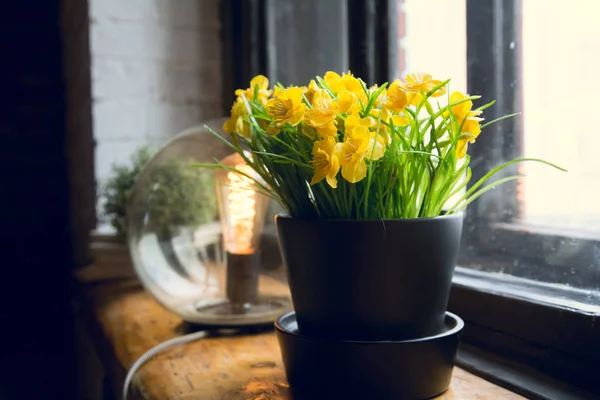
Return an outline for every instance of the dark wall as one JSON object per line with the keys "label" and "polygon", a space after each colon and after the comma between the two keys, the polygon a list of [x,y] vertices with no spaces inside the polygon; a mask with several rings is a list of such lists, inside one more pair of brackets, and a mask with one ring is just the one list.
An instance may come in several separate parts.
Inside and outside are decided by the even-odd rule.
{"label": "dark wall", "polygon": [[22,0],[5,2],[0,13],[0,218],[0,329],[3,347],[0,351],[0,399],[70,399],[69,378],[71,374],[71,332],[68,276],[72,266],[69,232],[69,215],[65,117],[65,89],[62,66],[62,49],[59,19],[60,11],[59,0]]}

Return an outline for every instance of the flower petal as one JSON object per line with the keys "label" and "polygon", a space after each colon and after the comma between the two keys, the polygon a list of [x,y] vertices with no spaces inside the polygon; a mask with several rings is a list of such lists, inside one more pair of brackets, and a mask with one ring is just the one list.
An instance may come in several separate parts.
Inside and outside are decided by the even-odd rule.
{"label": "flower petal", "polygon": [[289,121],[288,122],[293,126],[297,126],[303,119],[305,114],[306,108],[305,104],[301,104],[293,110],[293,114]]}
{"label": "flower petal", "polygon": [[337,179],[336,177],[339,172],[340,168],[340,166],[338,158],[334,155],[332,155],[331,160],[331,164],[328,172],[326,178],[328,184],[333,188],[337,188]]}
{"label": "flower petal", "polygon": [[329,87],[333,93],[337,93],[342,90],[344,89],[344,85],[342,81],[341,76],[335,72],[331,71],[327,71],[324,77],[325,82]]}
{"label": "flower petal", "polygon": [[338,93],[338,104],[337,113],[343,114],[348,112],[353,105],[356,100],[356,96],[348,90],[343,90]]}
{"label": "flower petal", "polygon": [[337,129],[334,123],[330,121],[330,123],[322,127],[317,127],[316,130],[319,136],[323,138],[332,137],[336,136],[337,134]]}
{"label": "flower petal", "polygon": [[360,181],[365,178],[367,170],[366,164],[363,159],[359,162],[342,166],[342,175],[347,181],[351,183],[355,183]]}
{"label": "flower petal", "polygon": [[409,124],[409,120],[405,117],[403,116],[397,115],[390,118],[394,126],[406,126]]}
{"label": "flower petal", "polygon": [[269,79],[262,75],[256,75],[250,82],[250,88],[253,92],[256,85],[257,86],[259,90],[267,90],[269,86]]}
{"label": "flower petal", "polygon": [[303,93],[301,88],[297,87],[292,87],[282,91],[278,97],[283,98],[291,100],[294,106],[295,107],[301,104],[302,101],[302,97]]}
{"label": "flower petal", "polygon": [[363,89],[361,84],[359,80],[353,76],[350,72],[348,72],[342,76],[341,80],[345,89],[355,93],[358,92],[363,92]]}
{"label": "flower petal", "polygon": [[235,120],[233,116],[231,118],[226,121],[223,125],[223,130],[228,133],[235,133],[236,131],[236,118]]}
{"label": "flower petal", "polygon": [[457,158],[461,159],[465,157],[467,149],[467,140],[459,140],[456,147],[456,154]]}

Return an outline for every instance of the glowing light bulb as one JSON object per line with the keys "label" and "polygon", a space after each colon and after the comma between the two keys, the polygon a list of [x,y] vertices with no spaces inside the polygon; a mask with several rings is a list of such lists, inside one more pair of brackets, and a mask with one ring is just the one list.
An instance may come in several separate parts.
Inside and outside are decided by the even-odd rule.
{"label": "glowing light bulb", "polygon": [[260,180],[260,176],[249,166],[245,162],[239,154],[233,154],[222,160],[222,164],[235,169],[238,173],[233,171],[217,170],[215,176],[220,219],[222,227],[225,251],[234,254],[252,254],[258,249],[259,241],[263,228],[269,201],[267,197],[255,190],[256,184],[250,177]]}
{"label": "glowing light bulb", "polygon": [[[229,183],[229,191],[228,195],[230,220],[231,228],[233,233],[230,238],[234,243],[230,247],[238,254],[245,254],[254,252],[252,241],[254,234],[256,211],[256,201],[255,197],[256,193],[252,188],[253,181],[244,175],[229,172],[227,176]],[[236,169],[248,174],[254,171],[246,165],[240,165]]]}
{"label": "glowing light bulb", "polygon": [[226,277],[227,283],[227,294],[235,313],[245,313],[257,300],[258,279],[260,262],[259,244],[269,203],[269,198],[255,190],[255,181],[249,177],[259,180],[259,176],[251,167],[247,165],[239,154],[234,154],[222,160],[222,164],[231,168],[227,170],[216,170],[215,177],[219,212],[222,228],[223,242],[227,257]]}

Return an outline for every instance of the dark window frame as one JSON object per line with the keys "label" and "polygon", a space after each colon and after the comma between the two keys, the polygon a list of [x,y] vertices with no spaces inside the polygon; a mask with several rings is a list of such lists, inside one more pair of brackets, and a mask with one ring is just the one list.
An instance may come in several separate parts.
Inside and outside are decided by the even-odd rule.
{"label": "dark window frame", "polygon": [[[567,270],[592,263],[591,254],[600,254],[600,240],[581,237],[574,239],[573,233],[524,225],[518,222],[521,215],[521,205],[518,199],[519,181],[514,181],[497,188],[471,204],[465,219],[460,265],[476,267],[485,273],[457,267],[449,308],[463,317],[467,323],[464,341],[533,367],[546,374],[593,392],[599,392],[596,380],[600,373],[600,327],[594,323],[599,316],[600,297],[598,293],[488,273],[500,269],[509,274],[519,275],[520,270],[533,271],[539,280],[565,282],[566,275],[576,287],[594,280],[600,283],[600,273],[583,267],[583,273],[571,276]],[[485,112],[489,120],[523,109],[521,80],[522,50],[521,21],[522,0],[467,0],[467,35],[468,91],[497,99],[495,106]],[[523,156],[523,121],[521,115],[492,125],[469,149],[473,174],[472,183],[491,169],[505,161]],[[547,251],[565,253],[553,265],[548,262]],[[498,178],[519,172],[516,167],[505,170]]]}
{"label": "dark window frame", "polygon": [[[467,324],[463,342],[480,350],[459,357],[459,365],[533,398],[550,398],[537,386],[502,378],[502,366],[490,372],[489,363],[472,354],[488,353],[537,369],[541,373],[600,395],[596,380],[600,373],[600,324],[594,324],[600,313],[592,307],[594,302],[600,303],[598,294],[491,274],[480,264],[481,271],[457,267],[448,309],[463,317]],[[489,121],[504,113],[522,110],[521,88],[514,82],[519,82],[521,59],[521,0],[467,0],[467,35],[468,91],[496,99],[496,105],[485,112]],[[563,268],[575,266],[583,261],[579,254],[562,259],[562,264],[549,267],[543,253],[547,243],[569,245],[573,239],[571,233],[558,231],[550,232],[518,224],[521,207],[517,198],[519,181],[503,185],[471,204],[466,215],[462,255],[458,265],[473,265],[481,255],[492,256],[508,267],[515,264],[515,260],[529,260],[523,267],[546,273],[549,280]],[[397,0],[347,0],[349,69],[367,80],[369,84],[391,80],[396,72],[398,50],[395,41],[398,30]],[[224,88],[225,110],[229,112],[233,90],[246,84],[253,75],[269,72],[268,36],[264,29],[270,7],[278,3],[265,0],[224,0],[223,11],[226,74],[235,77]],[[486,172],[503,162],[520,156],[522,152],[522,117],[516,117],[491,126],[469,149],[474,182]],[[584,252],[600,254],[600,241],[592,239],[578,240]],[[517,173],[516,167],[503,171],[504,175]],[[594,275],[580,279],[600,279]]]}

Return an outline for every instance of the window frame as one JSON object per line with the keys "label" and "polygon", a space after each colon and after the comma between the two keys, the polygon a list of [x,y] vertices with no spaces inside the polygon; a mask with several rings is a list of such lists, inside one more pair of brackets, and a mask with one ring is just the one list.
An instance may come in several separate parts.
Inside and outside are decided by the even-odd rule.
{"label": "window frame", "polygon": [[[586,292],[574,289],[485,272],[474,271],[459,267],[456,272],[448,309],[462,316],[467,323],[464,338],[465,342],[534,367],[546,374],[593,392],[599,391],[596,380],[600,373],[600,326],[594,323],[600,315],[599,306],[584,311],[595,299],[600,305],[600,295],[592,293],[592,300],[586,298]],[[460,265],[467,265],[477,261],[482,255],[494,258],[503,266],[506,273],[513,272],[520,260],[527,260],[526,268],[534,268],[541,278],[553,282],[558,273],[564,277],[564,268],[573,268],[586,262],[582,254],[600,253],[600,240],[577,238],[579,251],[563,258],[558,265],[548,265],[544,249],[548,248],[561,249],[560,243],[568,245],[573,242],[573,237],[558,230],[543,229],[515,222],[521,215],[521,205],[517,199],[519,181],[513,181],[499,187],[472,203],[466,215],[462,244]],[[522,109],[523,105],[521,81],[522,49],[521,20],[522,0],[467,0],[467,80],[469,93],[483,93],[496,99],[495,106],[485,111],[488,119],[498,118],[502,113]],[[491,125],[485,135],[481,135],[469,149],[473,174],[471,185],[488,171],[505,161],[523,156],[523,120],[520,115]],[[592,279],[600,280],[589,268],[588,275],[582,274],[576,284]],[[502,172],[498,178],[518,173],[516,166]]]}

